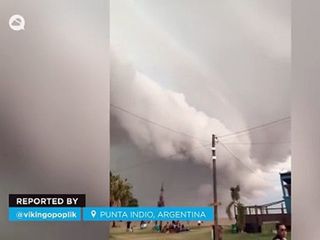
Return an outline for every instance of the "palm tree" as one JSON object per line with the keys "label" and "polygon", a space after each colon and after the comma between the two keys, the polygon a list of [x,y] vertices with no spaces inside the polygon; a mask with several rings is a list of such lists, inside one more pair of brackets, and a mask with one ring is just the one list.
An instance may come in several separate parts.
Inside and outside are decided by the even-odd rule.
{"label": "palm tree", "polygon": [[128,203],[128,207],[138,207],[139,206],[138,201],[136,198],[131,198]]}
{"label": "palm tree", "polygon": [[240,231],[241,232],[243,231],[245,223],[245,206],[241,203],[240,202],[240,186],[238,185],[235,187],[231,187],[230,189],[231,193],[231,197],[232,201],[229,204],[226,209],[226,212],[230,220],[232,219],[231,208],[233,206],[235,206],[237,208],[238,214],[236,221],[237,221],[237,227]]}
{"label": "palm tree", "polygon": [[110,206],[115,207],[127,206],[129,201],[129,200],[133,198],[131,190],[132,190],[132,185],[126,180],[128,179],[122,179],[120,175],[113,175],[111,171],[110,174]]}
{"label": "palm tree", "polygon": [[231,197],[232,201],[229,204],[226,209],[226,212],[230,220],[232,219],[231,208],[233,206],[237,206],[239,204],[240,198],[240,186],[238,185],[235,187],[231,187],[230,189],[231,193]]}
{"label": "palm tree", "polygon": [[[115,207],[128,206],[130,200],[133,199],[132,189],[132,185],[126,180],[128,179],[122,179],[120,175],[115,175],[110,172],[110,206]],[[115,221],[113,221],[112,227],[115,227]]]}
{"label": "palm tree", "polygon": [[[131,207],[138,207],[139,205],[138,206],[138,201],[137,199],[132,197],[128,202],[128,205],[126,206]],[[131,225],[131,221],[127,221],[127,231],[129,230]]]}

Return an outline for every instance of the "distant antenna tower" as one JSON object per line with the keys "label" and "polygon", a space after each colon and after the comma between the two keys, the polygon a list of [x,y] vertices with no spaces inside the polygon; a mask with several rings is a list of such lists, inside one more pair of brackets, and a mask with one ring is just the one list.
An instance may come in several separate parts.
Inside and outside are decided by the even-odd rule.
{"label": "distant antenna tower", "polygon": [[157,205],[159,206],[157,207],[164,207],[165,206],[164,197],[164,187],[162,182],[161,186],[159,200]]}

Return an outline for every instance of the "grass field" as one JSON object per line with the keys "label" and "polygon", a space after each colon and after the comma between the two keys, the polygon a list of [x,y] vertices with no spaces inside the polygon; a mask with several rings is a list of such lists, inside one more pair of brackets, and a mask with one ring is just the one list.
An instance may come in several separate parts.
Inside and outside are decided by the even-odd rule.
{"label": "grass field", "polygon": [[[174,240],[211,240],[211,235],[210,228],[206,227],[201,228],[196,228],[189,232],[185,232],[176,234],[171,234],[155,233],[148,229],[142,230],[138,229],[131,233],[124,232],[124,228],[111,229],[111,235],[110,239],[115,240]],[[232,234],[228,229],[224,233],[223,240],[271,240],[273,236],[272,234],[249,234],[245,233],[239,234]],[[289,240],[291,239],[290,235],[286,238]]]}

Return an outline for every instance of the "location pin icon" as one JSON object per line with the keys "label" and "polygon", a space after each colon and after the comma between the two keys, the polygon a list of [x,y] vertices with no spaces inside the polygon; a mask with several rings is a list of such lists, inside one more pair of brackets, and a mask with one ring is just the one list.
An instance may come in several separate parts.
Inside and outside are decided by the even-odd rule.
{"label": "location pin icon", "polygon": [[94,210],[91,211],[91,215],[94,219],[96,215],[96,211]]}

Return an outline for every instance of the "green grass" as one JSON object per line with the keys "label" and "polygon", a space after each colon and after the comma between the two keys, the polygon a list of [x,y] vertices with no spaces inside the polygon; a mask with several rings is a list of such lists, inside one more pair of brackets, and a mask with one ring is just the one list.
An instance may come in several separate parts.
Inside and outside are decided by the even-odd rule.
{"label": "green grass", "polygon": [[[143,230],[137,229],[132,233],[128,233],[122,228],[111,229],[111,234],[110,239],[115,240],[174,240],[211,240],[211,235],[210,228],[206,227],[196,228],[189,232],[185,232],[176,234],[171,234],[155,233],[148,229]],[[223,237],[223,240],[271,240],[273,236],[272,234],[249,234],[245,233],[239,234],[232,234],[229,230],[225,230]],[[290,235],[286,238],[289,240],[291,239]]]}

